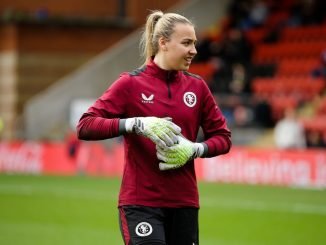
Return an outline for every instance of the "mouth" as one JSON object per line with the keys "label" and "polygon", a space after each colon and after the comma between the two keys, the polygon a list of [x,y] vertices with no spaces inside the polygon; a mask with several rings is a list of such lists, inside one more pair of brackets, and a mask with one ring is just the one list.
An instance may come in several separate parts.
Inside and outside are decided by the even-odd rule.
{"label": "mouth", "polygon": [[189,65],[191,64],[193,57],[187,57],[186,59],[185,57],[186,64]]}

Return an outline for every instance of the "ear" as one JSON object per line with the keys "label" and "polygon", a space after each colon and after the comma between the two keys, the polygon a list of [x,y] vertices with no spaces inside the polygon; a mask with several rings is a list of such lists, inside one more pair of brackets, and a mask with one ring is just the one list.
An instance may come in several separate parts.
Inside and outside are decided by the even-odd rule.
{"label": "ear", "polygon": [[167,51],[167,41],[164,37],[160,37],[158,41],[159,46],[160,50]]}

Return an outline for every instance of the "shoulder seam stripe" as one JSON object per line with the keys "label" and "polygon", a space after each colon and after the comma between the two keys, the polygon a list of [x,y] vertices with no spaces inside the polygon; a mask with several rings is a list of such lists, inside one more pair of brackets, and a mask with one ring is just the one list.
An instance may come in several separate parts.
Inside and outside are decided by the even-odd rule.
{"label": "shoulder seam stripe", "polygon": [[138,75],[146,69],[146,67],[141,67],[143,68],[138,68],[130,72],[129,73],[128,71],[129,75],[133,76],[137,76]]}
{"label": "shoulder seam stripe", "polygon": [[198,79],[202,79],[203,78],[199,75],[191,73],[187,71],[183,71],[184,74],[189,76],[194,77]]}

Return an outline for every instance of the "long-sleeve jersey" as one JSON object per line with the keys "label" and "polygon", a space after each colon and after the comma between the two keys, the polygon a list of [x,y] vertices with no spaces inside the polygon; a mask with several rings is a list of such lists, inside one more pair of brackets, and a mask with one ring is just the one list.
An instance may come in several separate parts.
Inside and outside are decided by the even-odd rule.
{"label": "long-sleeve jersey", "polygon": [[[80,139],[87,140],[101,140],[119,136],[119,120],[123,118],[155,116],[160,118],[169,117],[180,127],[184,136],[191,141],[195,142],[200,126],[205,138],[204,142],[208,147],[207,158],[227,153],[231,146],[231,133],[227,127],[225,118],[222,114],[205,82],[200,77],[184,71],[167,71],[160,68],[152,61],[148,65],[129,73],[123,73],[82,116],[77,127],[77,132]],[[159,161],[156,156],[155,144],[147,138],[132,133],[124,135],[124,145],[125,163],[119,198],[119,206],[126,205],[139,205],[155,207],[199,207],[198,191],[194,165],[194,160],[190,161],[181,168],[165,171],[159,170]]]}

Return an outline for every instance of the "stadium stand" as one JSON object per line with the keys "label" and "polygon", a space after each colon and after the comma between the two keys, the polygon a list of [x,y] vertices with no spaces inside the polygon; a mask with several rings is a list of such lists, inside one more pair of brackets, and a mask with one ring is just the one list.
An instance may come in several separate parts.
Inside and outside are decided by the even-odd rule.
{"label": "stadium stand", "polygon": [[[96,97],[109,86],[112,81],[116,80],[120,73],[124,71],[130,71],[140,66],[142,62],[139,56],[139,40],[142,27],[130,33],[129,34],[109,48],[100,53],[78,68],[60,79],[52,86],[33,97],[25,104],[23,116],[24,132],[24,137],[32,139],[47,138],[62,138],[64,129],[69,122],[69,117],[72,103],[80,98],[89,99]],[[197,31],[202,30],[225,15],[225,9],[229,0],[214,1],[204,0],[196,0],[176,2],[171,0],[167,1],[152,1],[148,0],[140,1],[133,0],[128,2],[128,9],[132,14],[132,20],[141,18],[143,23],[149,9],[159,9],[172,11],[181,13],[187,16],[191,16],[196,23]],[[214,14],[206,14],[214,10]],[[43,105],[48,105],[46,111]]]}
{"label": "stadium stand", "polygon": [[[226,93],[232,96],[241,96],[246,95],[246,99],[241,98],[244,104],[255,113],[255,101],[267,102],[271,109],[273,123],[266,127],[273,129],[273,125],[283,117],[284,111],[288,108],[294,108],[300,112],[307,106],[312,106],[314,112],[312,118],[304,119],[304,112],[301,118],[307,132],[318,131],[326,139],[325,127],[326,123],[323,114],[325,113],[326,63],[324,52],[326,53],[326,24],[325,17],[322,13],[326,11],[326,4],[322,1],[298,1],[286,0],[281,3],[273,0],[269,1],[232,1],[229,6],[229,14],[226,18],[225,24],[219,30],[218,42],[231,31],[239,30],[252,48],[251,58],[244,62],[240,60],[234,62],[243,62],[246,72],[250,73],[250,89],[235,95],[233,90],[222,89],[231,85],[233,76],[229,76],[225,86],[214,92],[218,94]],[[233,63],[225,59],[221,50],[210,53],[211,57],[219,59],[220,64],[231,67]],[[220,66],[210,84],[222,82],[217,77],[222,75],[220,70],[226,67]],[[237,121],[231,118],[236,117],[237,103],[233,109],[234,114],[230,116],[230,121],[238,127],[243,125],[236,125]],[[253,21],[252,12],[259,13],[262,21],[258,23]],[[311,101],[321,96],[319,105],[311,105]],[[244,125],[257,126],[263,124],[258,124],[254,120]],[[218,47],[222,49],[230,46],[226,45]],[[197,66],[201,64],[193,64],[192,70]],[[230,112],[230,105],[227,105],[227,111]],[[253,115],[252,119],[261,118]],[[206,40],[213,40],[209,36]],[[252,102],[244,103],[248,100]],[[259,97],[258,101],[255,97]]]}
{"label": "stadium stand", "polygon": [[[215,94],[219,104],[225,112],[232,128],[273,129],[274,124],[282,117],[284,110],[288,107],[293,107],[300,111],[311,106],[315,116],[324,113],[323,104],[317,107],[312,101],[318,96],[324,99],[326,70],[321,60],[321,54],[326,48],[326,38],[325,3],[319,0],[305,1],[285,0],[281,2],[274,0],[245,0],[241,1],[225,0],[218,3],[216,7],[212,1],[205,1],[200,4],[191,0],[188,5],[181,3],[177,8],[184,13],[194,16],[194,20],[198,25],[198,55],[190,71],[203,77]],[[31,138],[43,137],[53,130],[56,135],[60,135],[57,130],[66,126],[67,117],[72,100],[79,97],[92,98],[109,85],[103,84],[103,80],[114,80],[122,70],[132,69],[138,64],[140,60],[122,59],[127,53],[129,57],[137,56],[138,49],[139,29],[127,38],[121,40],[123,33],[112,44],[113,49],[91,51],[81,54],[81,42],[75,42],[81,56],[73,62],[68,62],[67,54],[76,57],[76,53],[66,50],[64,57],[65,62],[56,62],[61,59],[52,55],[61,53],[54,50],[50,59],[44,61],[39,73],[39,78],[33,77],[40,63],[32,59],[31,53],[25,52],[19,56],[19,74],[21,78],[18,89],[26,94],[18,99],[20,109],[25,111],[21,118],[25,133],[24,137]],[[111,14],[129,15],[134,21],[134,27],[142,25],[139,21],[146,15],[145,5],[148,10],[154,3],[147,1],[139,5],[134,1],[126,13],[116,6]],[[47,10],[34,8],[28,9],[38,18],[48,18],[50,13],[71,12],[54,4]],[[31,38],[20,47],[45,48],[47,43],[34,44]],[[168,1],[159,8],[166,9],[176,2]],[[84,88],[84,92],[72,90],[78,84]],[[51,110],[46,111],[42,110],[44,104],[51,105]],[[211,9],[216,9],[213,15],[206,15]],[[103,10],[92,9],[93,14],[98,11],[105,15]],[[271,119],[263,118],[270,112]],[[46,53],[37,57],[50,57]],[[38,96],[26,95],[30,91]],[[102,52],[94,58],[89,59],[98,52]],[[80,15],[83,11],[82,6],[78,10]],[[66,45],[63,38],[59,43]],[[79,35],[78,39],[83,40],[83,35]],[[17,1],[23,6],[25,1]],[[57,72],[50,68],[56,66]],[[27,23],[39,23],[34,20]],[[130,32],[130,26],[125,31]],[[37,83],[38,78],[43,83]],[[54,99],[60,97],[60,102]]]}
{"label": "stadium stand", "polygon": [[[46,0],[41,3],[37,1],[28,2],[20,0],[0,1],[0,115],[4,116],[5,126],[4,139],[25,138],[30,138],[25,132],[29,127],[24,114],[29,103],[35,98],[53,87],[58,87],[59,82],[64,76],[69,76],[77,69],[83,66],[103,52],[110,48],[142,25],[149,9],[159,8],[165,10],[177,2],[171,0],[155,2],[148,0],[141,1],[129,0],[127,6],[125,1],[113,1],[97,0],[92,2],[83,0],[70,0],[65,2]],[[75,96],[70,95],[65,101],[66,105],[59,105],[65,111],[51,119],[51,115],[45,117],[43,108],[33,109],[33,116],[40,125],[36,126],[35,121],[31,122],[40,133],[36,138],[51,138],[48,132],[41,132],[42,125],[50,125],[57,128],[56,137],[60,138],[64,137],[60,129],[66,126],[69,113],[69,104]],[[61,121],[53,126],[56,117]],[[69,94],[66,88],[60,94]],[[51,101],[40,103],[50,106]],[[54,105],[54,99],[59,97],[51,98]],[[89,78],[88,82],[94,80]],[[102,78],[102,82],[107,81]],[[64,119],[61,115],[66,115]]]}

